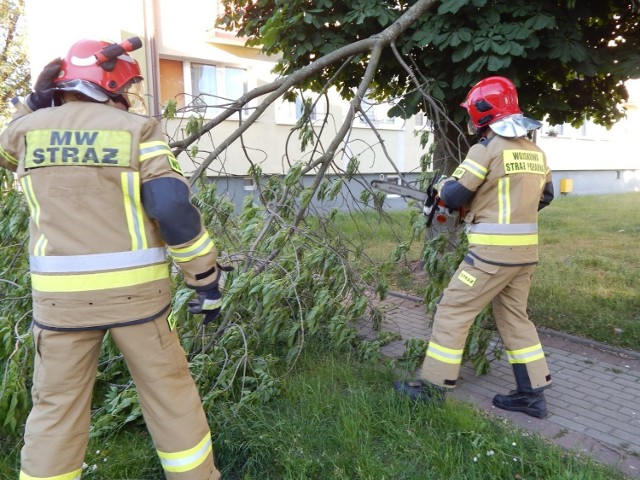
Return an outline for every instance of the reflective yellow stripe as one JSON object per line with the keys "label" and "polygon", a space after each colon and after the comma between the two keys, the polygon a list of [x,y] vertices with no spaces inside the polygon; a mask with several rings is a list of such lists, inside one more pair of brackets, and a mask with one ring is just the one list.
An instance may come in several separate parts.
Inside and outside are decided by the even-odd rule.
{"label": "reflective yellow stripe", "polygon": [[4,158],[7,162],[16,166],[18,165],[18,160],[14,157],[11,155],[5,150],[0,147],[0,157]]}
{"label": "reflective yellow stripe", "polygon": [[194,469],[203,463],[212,451],[212,444],[209,432],[196,446],[188,450],[170,453],[158,450],[157,452],[164,470],[168,472],[186,472]]}
{"label": "reflective yellow stripe", "polygon": [[500,179],[498,185],[498,205],[499,203],[498,212],[498,224],[509,224],[510,222],[511,205],[510,202],[510,179],[507,177]]}
{"label": "reflective yellow stripe", "polygon": [[151,142],[140,143],[139,157],[140,163],[150,158],[162,155],[166,156],[172,169],[181,175],[183,175],[183,173],[179,163],[167,143],[162,141],[155,141]]}
{"label": "reflective yellow stripe", "polygon": [[453,364],[461,364],[462,360],[463,353],[463,349],[452,349],[444,347],[435,343],[432,340],[429,344],[426,355],[444,363]]}
{"label": "reflective yellow stripe", "polygon": [[19,476],[19,480],[79,480],[81,477],[82,469],[77,469],[75,471],[60,475],[43,477],[37,477],[31,476],[21,471]]}
{"label": "reflective yellow stripe", "polygon": [[29,209],[30,209],[31,217],[35,224],[39,227],[40,211],[41,211],[40,206],[33,190],[32,181],[30,176],[24,176],[20,181],[22,187],[26,198]]}
{"label": "reflective yellow stripe", "polygon": [[470,234],[467,236],[469,244],[495,246],[521,246],[538,245],[538,234],[526,235],[499,235],[477,234]]}
{"label": "reflective yellow stripe", "polygon": [[207,231],[205,231],[201,237],[191,246],[180,248],[175,248],[169,247],[169,252],[170,254],[176,262],[186,262],[200,256],[207,254],[215,248],[212,240]]}
{"label": "reflective yellow stripe", "polygon": [[42,292],[77,292],[103,290],[138,285],[169,277],[169,270],[167,264],[163,264],[145,267],[111,272],[71,275],[51,275],[31,274],[32,285],[33,289]]}
{"label": "reflective yellow stripe", "polygon": [[512,351],[506,350],[510,364],[523,364],[528,363],[544,358],[544,355],[541,344],[539,344],[526,348]]}
{"label": "reflective yellow stripe", "polygon": [[35,256],[44,257],[48,241],[44,235],[41,235],[37,241],[36,242],[34,249],[34,254]]}
{"label": "reflective yellow stripe", "polygon": [[487,168],[476,162],[468,158],[463,161],[459,168],[463,168],[474,175],[482,180],[486,179]]}
{"label": "reflective yellow stripe", "polygon": [[[20,181],[30,212],[31,219],[39,229],[39,224],[41,209],[33,188],[31,176],[26,175]],[[44,234],[41,234],[34,246],[34,254],[40,256],[44,256],[46,247],[48,242]]]}
{"label": "reflective yellow stripe", "polygon": [[139,172],[125,172],[121,174],[121,182],[124,198],[123,198],[128,227],[131,238],[132,250],[147,249],[147,239],[143,221],[143,210],[140,198],[140,189]]}

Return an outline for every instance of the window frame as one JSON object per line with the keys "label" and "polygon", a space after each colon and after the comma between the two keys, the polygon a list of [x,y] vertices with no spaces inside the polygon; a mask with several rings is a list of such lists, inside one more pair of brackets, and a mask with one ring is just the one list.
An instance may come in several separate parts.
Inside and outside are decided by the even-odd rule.
{"label": "window frame", "polygon": [[[248,67],[211,60],[201,60],[181,58],[173,58],[167,57],[166,60],[178,61],[182,63],[182,79],[184,92],[181,92],[184,98],[184,106],[178,109],[178,114],[188,115],[194,113],[201,114],[204,118],[209,119],[214,118],[218,115],[226,108],[225,106],[211,105],[204,107],[199,107],[193,104],[196,97],[194,93],[193,84],[192,66],[197,65],[210,66],[215,67],[216,83],[216,94],[214,95],[207,93],[202,94],[219,100],[222,105],[235,101],[238,97],[230,98],[227,87],[227,77],[226,73],[227,69],[235,69],[241,71],[243,79],[242,86],[244,95],[251,90],[253,81]],[[252,107],[251,102],[242,108],[242,117],[250,116]],[[232,120],[238,120],[238,112],[235,112],[227,119]]]}

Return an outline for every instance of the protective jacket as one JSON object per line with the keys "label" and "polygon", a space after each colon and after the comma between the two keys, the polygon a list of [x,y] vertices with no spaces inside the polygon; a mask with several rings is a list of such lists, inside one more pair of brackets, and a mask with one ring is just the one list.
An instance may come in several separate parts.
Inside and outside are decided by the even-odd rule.
{"label": "protective jacket", "polygon": [[197,289],[205,289],[218,279],[216,251],[212,240],[203,226],[198,212],[189,200],[189,189],[176,160],[163,138],[159,122],[154,119],[129,113],[104,104],[74,101],[55,108],[44,108],[13,120],[0,137],[0,165],[15,171],[30,210],[30,264],[35,322],[40,328],[52,330],[102,329],[145,322],[157,318],[168,310],[171,296],[167,251],[184,274],[187,284]]}
{"label": "protective jacket", "polygon": [[471,147],[464,161],[454,172],[451,179],[445,182],[440,193],[442,199],[450,208],[464,206],[467,213],[465,219],[470,255],[489,262],[507,265],[518,265],[535,264],[538,259],[538,242],[537,211],[550,203],[553,198],[553,187],[551,175],[544,152],[526,137],[512,138],[494,136]]}

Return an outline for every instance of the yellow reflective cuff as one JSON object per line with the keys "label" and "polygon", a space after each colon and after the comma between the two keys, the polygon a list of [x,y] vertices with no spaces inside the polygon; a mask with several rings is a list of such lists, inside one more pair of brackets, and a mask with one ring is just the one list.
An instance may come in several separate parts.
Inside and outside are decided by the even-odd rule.
{"label": "yellow reflective cuff", "polygon": [[158,455],[164,470],[168,472],[186,472],[194,469],[203,463],[212,451],[212,444],[209,432],[195,447],[183,451],[170,453],[157,450]]}
{"label": "yellow reflective cuff", "polygon": [[199,239],[190,246],[181,248],[175,248],[169,247],[169,252],[170,254],[176,262],[183,263],[208,253],[214,249],[213,241],[206,230]]}
{"label": "yellow reflective cuff", "polygon": [[477,234],[468,234],[468,240],[470,244],[492,246],[529,246],[538,244],[538,234],[524,235],[499,235]]}
{"label": "yellow reflective cuff", "polygon": [[506,352],[509,360],[509,363],[514,364],[523,364],[528,363],[544,358],[544,355],[541,344],[537,344],[527,348],[516,350],[511,351],[507,350]]}
{"label": "yellow reflective cuff", "polygon": [[138,285],[158,280],[169,278],[169,270],[167,264],[163,264],[111,272],[70,275],[53,275],[31,274],[32,289],[42,292],[52,292],[65,293],[91,291],[104,290]]}
{"label": "yellow reflective cuff", "polygon": [[74,471],[65,474],[52,476],[42,477],[37,477],[31,476],[21,471],[19,476],[19,480],[80,480],[82,471],[81,468]]}
{"label": "yellow reflective cuff", "polygon": [[462,361],[463,351],[462,349],[451,349],[437,344],[432,341],[429,344],[426,355],[444,363],[453,364],[461,364]]}

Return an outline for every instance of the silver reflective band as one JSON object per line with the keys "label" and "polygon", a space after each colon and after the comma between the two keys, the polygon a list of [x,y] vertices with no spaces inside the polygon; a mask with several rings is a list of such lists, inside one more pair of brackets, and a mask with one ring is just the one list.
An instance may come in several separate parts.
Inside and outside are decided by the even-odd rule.
{"label": "silver reflective band", "polygon": [[93,272],[150,265],[166,261],[167,256],[166,249],[162,247],[133,251],[96,254],[61,256],[30,256],[30,272],[45,273]]}
{"label": "silver reflective band", "polygon": [[467,233],[482,234],[532,234],[537,233],[538,227],[536,223],[510,224],[482,223],[477,224],[468,224],[466,227]]}

